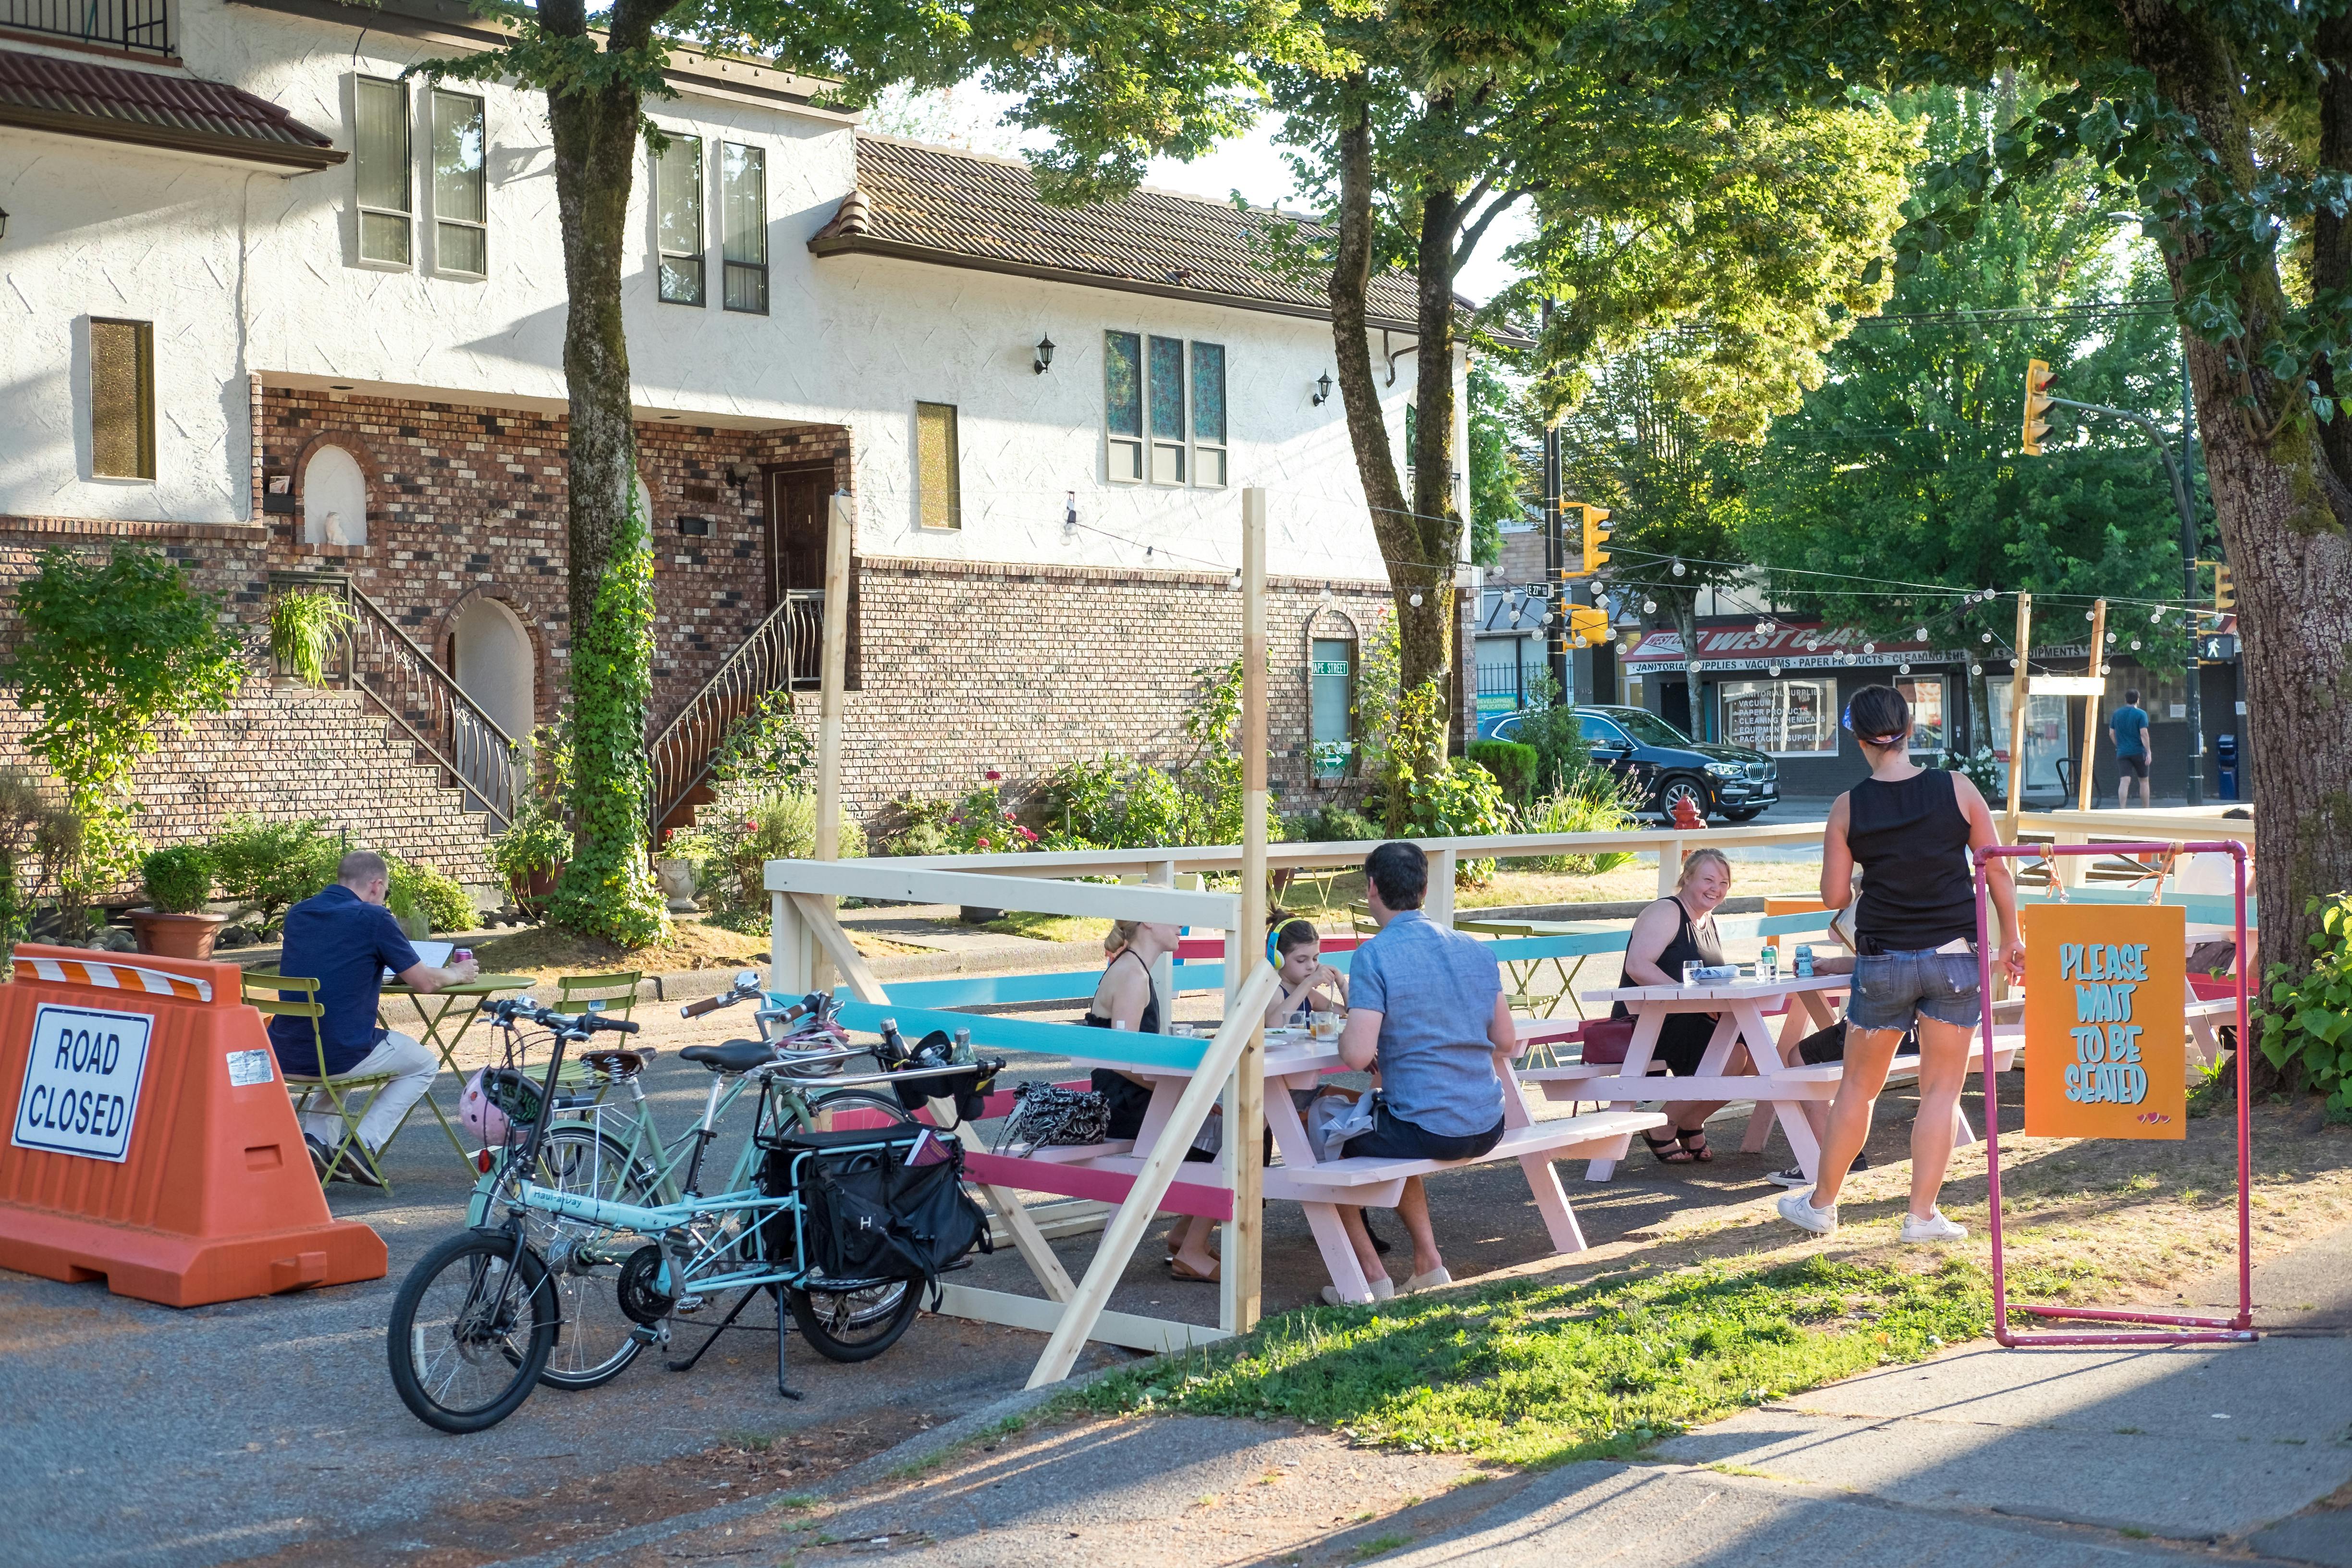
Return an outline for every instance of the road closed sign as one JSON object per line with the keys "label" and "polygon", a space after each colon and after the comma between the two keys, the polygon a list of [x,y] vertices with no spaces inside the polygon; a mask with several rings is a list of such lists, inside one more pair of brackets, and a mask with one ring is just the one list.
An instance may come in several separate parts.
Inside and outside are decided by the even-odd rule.
{"label": "road closed sign", "polygon": [[2021,910],[2025,946],[2025,1132],[2031,1136],[2174,1140],[2185,1138],[2185,910],[2178,906],[2036,904]]}
{"label": "road closed sign", "polygon": [[44,1004],[36,1010],[24,1083],[11,1140],[16,1146],[116,1163],[128,1157],[153,1020],[149,1015]]}

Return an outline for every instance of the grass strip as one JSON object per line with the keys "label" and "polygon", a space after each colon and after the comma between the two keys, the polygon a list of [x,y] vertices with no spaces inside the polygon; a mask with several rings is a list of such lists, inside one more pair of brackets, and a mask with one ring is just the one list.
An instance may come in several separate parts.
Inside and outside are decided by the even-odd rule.
{"label": "grass strip", "polygon": [[1967,1259],[1947,1258],[1925,1272],[1816,1258],[1750,1270],[1714,1264],[1654,1277],[1565,1286],[1522,1279],[1360,1308],[1315,1308],[1270,1320],[1251,1335],[1103,1379],[1070,1395],[1069,1407],[1102,1414],[1154,1412],[1290,1418],[1370,1444],[1467,1455],[1521,1467],[1626,1456],[1693,1426],[1883,1363],[1914,1361],[1989,1331],[1991,1296],[1984,1270]]}

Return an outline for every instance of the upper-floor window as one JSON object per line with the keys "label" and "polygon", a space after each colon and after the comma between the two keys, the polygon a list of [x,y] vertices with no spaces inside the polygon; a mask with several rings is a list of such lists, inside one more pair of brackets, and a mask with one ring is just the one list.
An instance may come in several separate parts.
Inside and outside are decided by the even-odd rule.
{"label": "upper-floor window", "polygon": [[430,94],[433,126],[433,194],[436,271],[476,277],[487,275],[487,210],[485,179],[484,104],[482,98],[436,89]]}
{"label": "upper-floor window", "polygon": [[1196,342],[1190,345],[1188,391],[1188,347],[1183,340],[1113,330],[1105,333],[1105,404],[1106,475],[1112,482],[1181,485],[1224,486],[1228,481],[1228,464],[1225,353],[1223,345]]}
{"label": "upper-floor window", "polygon": [[92,318],[89,326],[89,419],[92,477],[152,480],[156,478],[153,338],[152,323],[145,321]]}
{"label": "upper-floor window", "polygon": [[404,81],[358,77],[354,79],[354,160],[358,216],[358,253],[362,261],[400,268],[411,266],[413,254],[411,225],[413,207],[408,90]]}
{"label": "upper-floor window", "polygon": [[696,136],[670,134],[656,162],[655,177],[658,221],[659,270],[658,298],[665,302],[698,306],[705,304],[702,140]]}
{"label": "upper-floor window", "polygon": [[765,218],[765,164],[763,149],[722,142],[719,174],[722,234],[723,303],[726,310],[765,314],[769,307],[769,282]]}
{"label": "upper-floor window", "polygon": [[952,405],[918,402],[916,407],[917,460],[915,464],[919,525],[925,528],[952,530],[961,528],[960,464],[957,408]]}
{"label": "upper-floor window", "polygon": [[1191,345],[1192,402],[1193,447],[1192,482],[1202,486],[1223,487],[1228,483],[1227,421],[1224,349],[1223,345],[1194,341]]}

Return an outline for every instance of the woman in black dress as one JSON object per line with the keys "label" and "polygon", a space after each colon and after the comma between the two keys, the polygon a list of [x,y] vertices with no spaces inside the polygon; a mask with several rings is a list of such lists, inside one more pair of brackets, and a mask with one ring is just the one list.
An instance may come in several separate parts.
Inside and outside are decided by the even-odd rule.
{"label": "woman in black dress", "polygon": [[[1732,877],[1727,857],[1719,849],[1699,848],[1684,860],[1675,894],[1657,900],[1640,913],[1629,935],[1620,986],[1681,985],[1683,963],[1717,964],[1724,962],[1713,914],[1727,895]],[[1668,1120],[1668,1135],[1662,1139],[1643,1134],[1652,1152],[1664,1164],[1712,1162],[1704,1130],[1706,1120],[1726,1102],[1669,1102],[1661,1109]],[[1665,1016],[1651,1058],[1676,1077],[1695,1077],[1718,1020],[1713,1013],[1678,1013]],[[1747,1071],[1746,1047],[1736,1046],[1723,1070],[1728,1074]],[[1622,1001],[1612,1011],[1615,1018],[1632,1016]]]}

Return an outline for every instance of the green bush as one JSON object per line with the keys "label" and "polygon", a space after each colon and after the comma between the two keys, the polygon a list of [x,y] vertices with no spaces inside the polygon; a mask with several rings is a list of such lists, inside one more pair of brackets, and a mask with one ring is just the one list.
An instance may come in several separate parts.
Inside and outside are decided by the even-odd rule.
{"label": "green bush", "polygon": [[472,900],[455,879],[433,868],[387,854],[384,858],[390,873],[386,904],[404,922],[423,916],[432,931],[460,931],[473,928],[479,918]]}
{"label": "green bush", "polygon": [[[721,917],[766,910],[763,867],[768,859],[812,859],[815,852],[816,798],[813,791],[772,790],[725,798],[699,809],[696,827],[673,831],[664,845],[665,855],[688,860],[695,868],[700,900],[709,913]],[[845,811],[839,821],[839,858],[859,858],[866,854],[866,836]]]}
{"label": "green bush", "polygon": [[905,798],[893,804],[901,824],[888,837],[881,853],[895,856],[1022,853],[1036,848],[1040,835],[1019,821],[1018,814],[1004,805],[999,785],[992,782],[956,800]]}
{"label": "green bush", "polygon": [[1292,818],[1286,824],[1286,841],[1314,843],[1381,840],[1385,835],[1381,826],[1360,813],[1346,806],[1332,805]]}
{"label": "green bush", "polygon": [[243,905],[264,933],[275,930],[288,908],[332,883],[341,851],[339,840],[328,836],[320,820],[312,819],[267,823],[250,816],[230,818],[208,843],[216,882],[224,898]]}
{"label": "green bush", "polygon": [[[2291,965],[2275,963],[2268,970],[2269,1006],[2262,1020],[2260,1044],[2263,1056],[2274,1068],[2296,1069],[2312,1088],[2327,1097],[2327,1108],[2334,1112],[2352,1111],[2352,891],[2326,899],[2320,929],[2307,940],[2315,955],[2308,973],[2293,981]],[[2306,903],[2306,912],[2320,911],[2324,901],[2315,897]]]}
{"label": "green bush", "polygon": [[151,851],[142,858],[141,872],[151,907],[163,913],[191,914],[202,910],[211,893],[214,871],[212,860],[201,845],[184,844]]}
{"label": "green bush", "polygon": [[1509,805],[1525,805],[1531,797],[1540,755],[1533,746],[1509,741],[1484,740],[1473,742],[1467,749],[1469,759],[1495,777]]}
{"label": "green bush", "polygon": [[[1596,769],[1585,774],[1570,787],[1539,798],[1520,813],[1519,831],[1534,834],[1627,831],[1638,826],[1633,812],[1635,795],[1612,775]],[[1633,860],[1632,851],[1612,851],[1603,853],[1542,856],[1510,861],[1513,867],[1549,872],[1582,876],[1601,874]]]}
{"label": "green bush", "polygon": [[556,870],[568,861],[573,850],[573,836],[561,820],[537,808],[534,802],[504,831],[491,840],[487,856],[495,870],[513,882],[525,882],[535,873]]}
{"label": "green bush", "polygon": [[1049,823],[1072,847],[1129,848],[1210,843],[1213,812],[1209,804],[1165,770],[1115,754],[1095,762],[1066,763],[1045,778],[1040,787]]}
{"label": "green bush", "polygon": [[1590,748],[1574,708],[1560,704],[1558,686],[1549,674],[1538,676],[1531,685],[1528,710],[1521,720],[1516,738],[1538,754],[1531,794],[1549,795],[1580,788],[1580,781],[1594,771]]}

